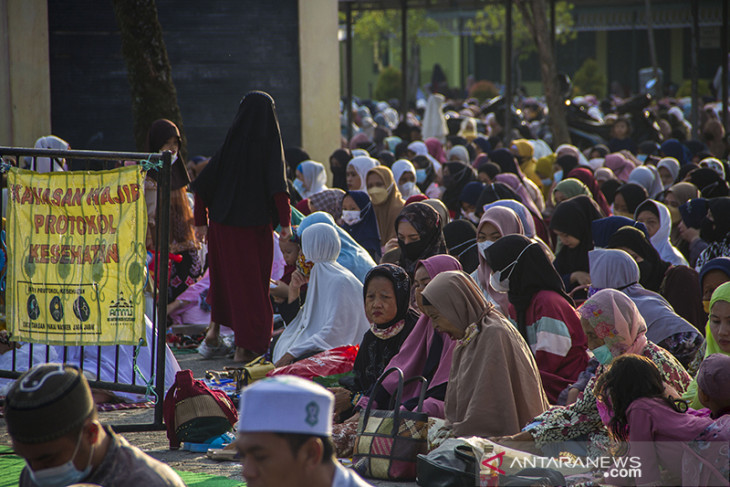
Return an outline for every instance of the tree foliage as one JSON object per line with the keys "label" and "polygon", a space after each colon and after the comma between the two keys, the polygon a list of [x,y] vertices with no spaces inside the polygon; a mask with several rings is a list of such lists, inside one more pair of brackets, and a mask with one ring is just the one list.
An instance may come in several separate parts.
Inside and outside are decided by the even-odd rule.
{"label": "tree foliage", "polygon": [[606,92],[607,80],[605,73],[603,73],[597,62],[591,58],[587,58],[573,76],[574,92],[575,95],[584,95],[591,94],[595,95],[599,98],[603,98]]}
{"label": "tree foliage", "polygon": [[376,84],[374,95],[376,100],[384,100],[386,101],[394,98],[398,99],[401,95],[402,74],[396,67],[388,66],[383,69],[379,74]]}
{"label": "tree foliage", "polygon": [[[475,14],[475,18],[467,22],[466,27],[474,34],[475,42],[490,44],[504,40],[505,34],[505,4],[499,4],[489,4]],[[525,60],[531,53],[536,51],[537,47],[528,26],[523,17],[519,8],[513,8],[512,23],[513,49],[521,60]],[[564,44],[575,38],[577,34],[573,30],[574,20],[572,15],[573,5],[562,0],[555,3],[556,33],[556,43]]]}

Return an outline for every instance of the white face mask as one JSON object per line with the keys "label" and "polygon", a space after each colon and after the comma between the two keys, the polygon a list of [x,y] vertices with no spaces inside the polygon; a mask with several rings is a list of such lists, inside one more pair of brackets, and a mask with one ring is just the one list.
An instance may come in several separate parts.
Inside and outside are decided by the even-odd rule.
{"label": "white face mask", "polygon": [[486,240],[482,242],[477,242],[477,245],[480,253],[484,256],[486,256],[486,250],[495,242],[488,240]]}
{"label": "white face mask", "polygon": [[407,182],[400,186],[401,193],[403,193],[403,195],[411,195],[414,193],[412,193],[415,187],[415,183],[413,182]]}
{"label": "white face mask", "polygon": [[352,226],[361,221],[361,215],[360,217],[361,212],[358,210],[343,210],[342,215],[343,221],[348,225]]}
{"label": "white face mask", "polygon": [[493,289],[498,292],[503,293],[507,293],[509,290],[509,276],[503,280],[501,278],[501,271],[497,271],[492,273],[490,277],[490,284]]}
{"label": "white face mask", "polygon": [[475,212],[469,212],[465,214],[465,217],[472,222],[472,223],[477,224],[479,223],[479,219],[475,214]]}

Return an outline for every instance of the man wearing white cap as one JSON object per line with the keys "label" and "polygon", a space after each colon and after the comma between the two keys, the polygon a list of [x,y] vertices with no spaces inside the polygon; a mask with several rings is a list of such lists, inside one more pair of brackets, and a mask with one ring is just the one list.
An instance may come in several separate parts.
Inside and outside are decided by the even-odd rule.
{"label": "man wearing white cap", "polygon": [[242,473],[249,487],[347,487],[370,486],[354,472],[343,467],[334,456],[334,449],[331,439],[334,396],[324,388],[312,382],[293,376],[278,376],[257,382],[243,390],[240,400],[239,434],[236,446],[241,458]]}

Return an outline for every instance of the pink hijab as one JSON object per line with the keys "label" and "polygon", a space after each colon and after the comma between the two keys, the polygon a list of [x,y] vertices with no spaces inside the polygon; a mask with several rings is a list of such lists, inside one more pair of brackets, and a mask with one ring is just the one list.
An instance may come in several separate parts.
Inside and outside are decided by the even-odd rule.
{"label": "pink hijab", "polygon": [[512,173],[501,173],[496,176],[495,180],[508,186],[522,199],[522,203],[535,215],[540,215],[541,213],[527,190],[527,189],[518,176]]}
{"label": "pink hijab", "polygon": [[604,289],[591,296],[578,310],[581,318],[586,320],[599,338],[603,339],[614,358],[627,353],[641,354],[647,343],[646,333],[647,327],[644,319],[632,299],[622,292],[614,289]]}
{"label": "pink hijab", "polygon": [[436,138],[430,137],[432,138],[427,138],[424,142],[428,150],[429,154],[439,162],[443,164],[447,162],[447,158],[443,146],[440,141]]}
{"label": "pink hijab", "polygon": [[622,153],[614,153],[606,155],[604,162],[604,167],[611,169],[615,175],[617,179],[627,183],[629,176],[635,167],[633,163],[626,158]]}
{"label": "pink hijab", "polygon": [[[500,206],[495,206],[487,209],[482,216],[477,229],[477,233],[487,223],[494,225],[500,232],[502,236],[513,234],[518,234],[525,235],[524,229],[519,217],[516,212],[511,209]],[[509,316],[509,302],[507,293],[502,293],[497,291],[492,288],[489,282],[493,270],[487,264],[483,253],[478,252],[479,266],[477,270],[479,283],[482,289],[486,290],[494,302],[498,305],[500,312],[506,316]]]}
{"label": "pink hijab", "polygon": [[[394,367],[401,369],[406,380],[423,374],[429,352],[435,336],[439,335],[443,341],[443,345],[438,365],[428,386],[429,391],[448,382],[451,366],[453,349],[457,343],[444,333],[437,333],[427,315],[422,314],[409,335],[403,343],[399,351],[390,361],[385,370]],[[440,254],[421,261],[417,264],[426,269],[431,279],[443,272],[457,270],[462,270],[461,264],[454,258],[445,254]],[[424,402],[423,411],[434,417],[444,418],[444,401],[428,397]],[[420,385],[414,382],[405,387],[402,398],[403,402],[419,396]],[[395,390],[397,385],[397,378],[392,374],[381,383],[385,390],[392,394]],[[388,405],[378,405],[383,408]]]}

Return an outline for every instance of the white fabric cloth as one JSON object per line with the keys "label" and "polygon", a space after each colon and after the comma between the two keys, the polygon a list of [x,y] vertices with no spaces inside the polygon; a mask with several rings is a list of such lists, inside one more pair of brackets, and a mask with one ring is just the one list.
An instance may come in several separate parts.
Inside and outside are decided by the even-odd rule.
{"label": "white fabric cloth", "polygon": [[296,358],[308,353],[328,350],[339,346],[359,344],[369,325],[364,310],[363,297],[363,285],[351,272],[336,262],[341,247],[339,236],[332,226],[322,223],[317,223],[306,229],[302,234],[302,251],[306,259],[313,263],[308,286],[306,301],[293,321],[286,327],[274,348],[272,361],[277,362],[288,352]]}
{"label": "white fabric cloth", "polygon": [[[401,159],[392,164],[391,170],[400,192],[403,199],[406,200],[410,197],[421,193],[418,187],[415,183],[416,179],[416,172],[415,168],[411,162],[405,159]],[[405,187],[399,183],[401,176],[407,172],[412,173],[414,185],[412,184],[410,189]]]}
{"label": "white fabric cloth", "polygon": [[308,160],[303,162],[302,162],[298,168],[301,172],[304,178],[305,191],[301,195],[303,199],[309,198],[311,196],[327,189],[326,183],[327,181],[327,175],[325,167],[321,164],[314,161]]}
{"label": "white fabric cloth", "polygon": [[259,381],[243,389],[240,398],[240,409],[238,431],[243,433],[256,432],[271,432],[326,436],[332,435],[332,418],[334,407],[334,395],[323,387],[311,381],[296,376],[280,375]]}
{"label": "white fabric cloth", "polygon": [[[649,240],[660,255],[661,259],[674,265],[688,265],[687,261],[678,249],[672,245],[670,240],[671,228],[671,215],[667,207],[664,204],[650,199],[650,203],[656,207],[659,214],[660,226],[658,231]],[[642,204],[637,209],[637,213],[635,219],[638,215],[638,211],[644,205]]]}
{"label": "white fabric cloth", "polygon": [[[41,149],[68,150],[70,146],[67,142],[60,138],[52,135],[39,138],[35,143],[34,148]],[[33,165],[33,157],[26,157],[25,160],[28,169],[43,173],[51,172],[51,159],[46,157],[37,157]],[[64,169],[60,163],[58,158],[53,159],[53,172],[64,171]]]}
{"label": "white fabric cloth", "polygon": [[361,182],[361,187],[354,190],[367,191],[366,181],[367,173],[373,168],[379,165],[379,162],[375,159],[368,156],[360,156],[352,158],[348,163],[348,167],[353,167],[358,174],[360,178]]}
{"label": "white fabric cloth", "polygon": [[441,170],[442,165],[428,152],[428,148],[424,142],[420,141],[414,141],[408,145],[407,149],[413,152],[417,155],[425,156],[433,163],[435,172],[439,175]]}
{"label": "white fabric cloth", "polygon": [[672,181],[666,185],[662,184],[664,190],[665,190],[672,186],[675,182],[678,176],[680,168],[680,164],[676,158],[670,157],[665,157],[660,160],[657,165],[657,170],[661,168],[665,168],[670,173],[672,177]]}
{"label": "white fabric cloth", "polygon": [[[146,345],[142,346],[137,357],[137,366],[140,371],[136,374],[135,385],[144,385],[151,376],[152,347],[155,343],[154,337],[155,333],[153,323],[145,315],[146,335]],[[135,347],[130,345],[119,346],[119,368],[117,382],[132,385],[134,352]],[[115,368],[116,346],[101,346],[101,364],[99,380],[103,381],[114,382]],[[98,380],[96,375],[99,347],[93,346],[85,346],[83,356],[83,369],[90,380]],[[176,373],[181,369],[174,355],[166,343],[165,348],[165,391],[174,384]],[[68,346],[66,363],[79,366],[81,361],[81,347],[75,346]],[[144,395],[139,394],[118,392],[113,393],[128,402],[139,402],[144,400]],[[63,347],[56,347],[56,352],[61,361],[63,356]]]}
{"label": "white fabric cloth", "polygon": [[426,107],[422,124],[422,135],[424,139],[431,138],[437,138],[443,144],[448,133],[448,129],[445,117],[443,113],[443,105],[445,101],[445,97],[441,94],[436,93],[429,96]]}
{"label": "white fabric cloth", "polygon": [[[29,370],[29,361],[34,365],[50,362],[59,362],[60,360],[56,351],[56,347],[36,344],[32,344],[32,361],[30,361],[31,349],[31,344],[27,343],[21,343],[21,347],[15,350],[15,369],[13,369],[13,352],[10,350],[0,354],[0,370],[23,372]],[[0,378],[0,397],[6,396],[10,388],[15,381],[11,379]],[[46,359],[46,351],[48,347],[48,362]]]}
{"label": "white fabric cloth", "polygon": [[335,472],[331,487],[370,487],[373,485],[360,478],[357,473],[350,469],[346,468],[336,461],[335,466]]}

